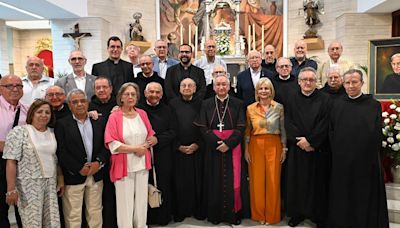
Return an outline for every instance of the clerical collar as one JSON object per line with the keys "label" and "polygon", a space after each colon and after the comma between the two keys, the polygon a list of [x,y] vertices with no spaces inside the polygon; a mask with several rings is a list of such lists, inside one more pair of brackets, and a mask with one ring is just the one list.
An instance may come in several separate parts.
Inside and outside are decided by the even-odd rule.
{"label": "clerical collar", "polygon": [[290,74],[286,77],[285,78],[280,75],[279,74],[279,79],[284,80],[285,81],[290,79]]}
{"label": "clerical collar", "polygon": [[113,60],[109,58],[109,59],[113,64],[117,65],[119,63],[120,59],[116,60]]}
{"label": "clerical collar", "polygon": [[354,100],[362,96],[363,95],[362,91],[359,95],[352,97],[353,96],[348,96],[349,98]]}
{"label": "clerical collar", "polygon": [[58,108],[56,108],[57,111],[61,111],[64,107],[64,104],[63,104]]}
{"label": "clerical collar", "polygon": [[144,72],[143,75],[145,78],[151,78],[149,77],[153,76],[154,72],[153,70],[150,75],[146,75]]}
{"label": "clerical collar", "polygon": [[221,98],[217,95],[216,94],[216,98],[222,102],[224,102],[229,96],[229,94],[227,94],[224,98]]}
{"label": "clerical collar", "polygon": [[301,90],[301,93],[306,96],[308,97],[313,94],[313,93],[315,90],[314,88],[314,90],[308,93],[304,92]]}
{"label": "clerical collar", "polygon": [[149,106],[156,107],[158,105],[159,105],[160,102],[156,103],[157,104],[152,104],[149,102],[148,101],[146,98],[146,102]]}
{"label": "clerical collar", "polygon": [[182,64],[183,63],[180,63],[181,67],[186,70],[188,70],[191,66],[191,62],[190,64],[189,62],[187,66]]}

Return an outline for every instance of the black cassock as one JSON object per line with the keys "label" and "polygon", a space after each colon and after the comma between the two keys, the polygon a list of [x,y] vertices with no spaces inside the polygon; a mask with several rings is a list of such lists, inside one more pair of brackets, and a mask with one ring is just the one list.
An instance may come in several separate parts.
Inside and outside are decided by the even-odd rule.
{"label": "black cassock", "polygon": [[[217,142],[221,140],[212,130],[220,130],[217,126],[219,122],[215,100],[215,97],[209,98],[203,102],[199,116],[195,120],[194,124],[199,127],[204,139],[206,146],[204,157],[204,182],[203,199],[207,219],[211,222],[215,223],[226,222],[231,224],[236,222],[236,214],[234,210],[234,181],[232,155],[232,149],[241,143],[245,126],[245,114],[242,103],[239,99],[230,96],[227,110],[223,122],[224,126],[223,130],[233,130],[233,134],[223,141],[230,148],[225,154],[216,150],[218,146]],[[218,108],[222,116],[223,111],[227,101],[222,102],[218,100]],[[241,188],[248,187],[241,184]]]}
{"label": "black cassock", "polygon": [[400,93],[400,75],[398,74],[392,73],[394,74],[387,75],[381,88],[381,93]]}
{"label": "black cassock", "polygon": [[[199,128],[192,123],[201,109],[202,99],[193,99],[189,101],[185,101],[180,97],[176,97],[169,102],[176,115],[178,121],[177,134],[174,153],[174,172],[173,176],[174,190],[174,202],[175,206],[174,217],[177,222],[181,221],[186,217],[194,216],[200,219],[204,218],[204,211],[201,207],[203,168],[203,164],[204,146]],[[199,146],[198,150],[191,154],[185,154],[179,151],[178,147],[182,145],[187,147],[193,143],[195,143]]]}
{"label": "black cassock", "polygon": [[[315,222],[325,222],[327,211],[327,199],[329,167],[328,166],[329,153],[325,150],[328,137],[328,114],[330,103],[329,96],[316,90],[309,96],[305,96],[299,91],[293,93],[287,101],[285,108],[285,125],[287,136],[288,155],[287,160],[287,214],[291,217],[296,217],[300,216],[311,219]],[[297,142],[296,137],[305,137],[315,150],[311,152],[307,152],[296,145]]]}
{"label": "black cassock", "polygon": [[332,227],[342,227],[385,228],[389,227],[385,188],[380,158],[381,138],[381,105],[370,95],[363,95],[356,99],[351,99],[346,96],[335,102],[332,108],[329,129],[332,153],[332,171],[330,188],[329,215],[329,222]]}
{"label": "black cassock", "polygon": [[[153,148],[157,179],[158,188],[162,191],[163,204],[158,208],[148,208],[148,212],[147,223],[150,224],[166,225],[171,221],[172,211],[172,169],[173,165],[172,161],[173,143],[176,136],[176,119],[170,107],[162,103],[155,106],[151,106],[147,104],[139,106],[141,108],[145,110],[148,116],[158,142]],[[149,183],[153,183],[153,177],[152,170],[149,170]]]}

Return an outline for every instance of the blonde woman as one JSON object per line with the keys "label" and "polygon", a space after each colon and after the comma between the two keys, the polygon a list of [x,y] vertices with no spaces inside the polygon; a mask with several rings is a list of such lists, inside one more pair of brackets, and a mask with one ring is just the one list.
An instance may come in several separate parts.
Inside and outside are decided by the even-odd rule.
{"label": "blonde woman", "polygon": [[284,117],[283,106],[273,100],[275,93],[272,83],[268,78],[261,78],[256,85],[255,92],[255,96],[256,102],[247,107],[247,127],[245,133],[245,158],[249,165],[250,189],[251,219],[258,221],[262,224],[272,224],[279,223],[281,218],[280,213],[280,183],[281,165],[284,161],[286,157],[286,136],[284,126]]}

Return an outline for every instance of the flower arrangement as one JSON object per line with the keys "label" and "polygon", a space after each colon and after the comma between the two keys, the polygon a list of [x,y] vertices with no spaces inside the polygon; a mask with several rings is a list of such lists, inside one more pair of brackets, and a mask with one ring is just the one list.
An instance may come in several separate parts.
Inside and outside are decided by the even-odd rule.
{"label": "flower arrangement", "polygon": [[230,38],[227,33],[219,33],[216,38],[217,54],[220,55],[229,55],[230,53]]}
{"label": "flower arrangement", "polygon": [[400,117],[399,119],[400,113],[400,108],[397,103],[393,101],[393,102],[386,111],[382,112],[383,125],[382,128],[383,137],[382,146],[387,155],[392,158],[392,167],[400,167]]}

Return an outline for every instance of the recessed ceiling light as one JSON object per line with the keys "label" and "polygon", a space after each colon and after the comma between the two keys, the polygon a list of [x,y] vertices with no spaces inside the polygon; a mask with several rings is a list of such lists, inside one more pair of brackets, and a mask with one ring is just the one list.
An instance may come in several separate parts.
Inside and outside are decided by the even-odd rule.
{"label": "recessed ceiling light", "polygon": [[18,11],[25,14],[29,15],[38,19],[44,19],[44,17],[38,15],[21,9],[8,4],[3,2],[0,2],[0,5],[4,6],[11,9]]}

